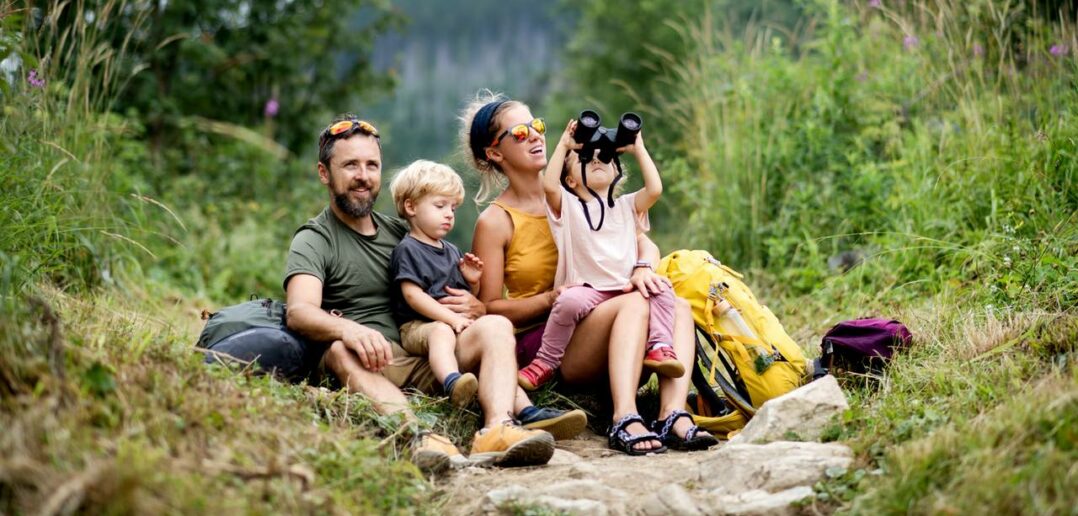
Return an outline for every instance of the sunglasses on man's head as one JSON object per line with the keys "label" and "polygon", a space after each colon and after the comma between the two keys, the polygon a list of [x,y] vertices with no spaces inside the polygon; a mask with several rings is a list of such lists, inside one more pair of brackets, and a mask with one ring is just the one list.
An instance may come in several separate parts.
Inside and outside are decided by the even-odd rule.
{"label": "sunglasses on man's head", "polygon": [[378,130],[370,123],[366,121],[350,119],[351,120],[343,120],[335,123],[326,129],[327,136],[336,136],[350,131],[354,128],[358,128],[359,131],[371,136],[379,137]]}
{"label": "sunglasses on man's head", "polygon": [[530,136],[530,132],[533,128],[539,135],[545,134],[545,121],[541,118],[536,118],[527,123],[517,124],[504,131],[491,143],[491,147],[497,146],[507,135],[512,135],[515,141],[520,142],[524,142]]}
{"label": "sunglasses on man's head", "polygon": [[348,137],[357,132],[374,137],[380,143],[379,131],[369,122],[356,119],[347,119],[336,122],[324,129],[319,138],[319,147],[320,153],[333,141],[340,137]]}

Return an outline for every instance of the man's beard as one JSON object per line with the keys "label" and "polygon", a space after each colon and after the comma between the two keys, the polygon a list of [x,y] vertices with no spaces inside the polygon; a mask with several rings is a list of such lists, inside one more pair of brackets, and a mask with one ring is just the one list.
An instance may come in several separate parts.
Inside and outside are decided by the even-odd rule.
{"label": "man's beard", "polygon": [[377,192],[372,190],[369,199],[365,200],[352,200],[348,191],[334,195],[334,201],[338,208],[351,217],[356,218],[362,218],[370,215],[375,201],[377,197]]}

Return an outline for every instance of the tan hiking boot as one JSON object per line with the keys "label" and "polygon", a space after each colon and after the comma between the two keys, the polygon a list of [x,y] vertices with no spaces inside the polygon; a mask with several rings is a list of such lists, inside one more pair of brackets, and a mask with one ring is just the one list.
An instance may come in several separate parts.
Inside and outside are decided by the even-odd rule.
{"label": "tan hiking boot", "polygon": [[554,438],[550,433],[540,430],[528,430],[512,422],[508,421],[501,424],[477,432],[473,441],[470,457],[473,463],[481,464],[488,463],[504,467],[540,465],[548,463],[554,452]]}
{"label": "tan hiking boot", "polygon": [[427,474],[438,474],[444,472],[451,466],[462,466],[467,464],[468,460],[463,456],[455,445],[445,437],[431,432],[423,432],[417,438],[413,446],[412,461],[420,470]]}
{"label": "tan hiking boot", "polygon": [[468,407],[475,400],[478,388],[478,382],[477,378],[474,374],[469,372],[461,375],[453,384],[449,397],[453,405],[462,408]]}

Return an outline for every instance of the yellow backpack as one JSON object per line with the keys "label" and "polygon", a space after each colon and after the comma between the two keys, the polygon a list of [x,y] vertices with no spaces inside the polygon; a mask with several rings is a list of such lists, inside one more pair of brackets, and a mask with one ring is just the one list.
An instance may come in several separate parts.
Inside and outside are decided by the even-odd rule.
{"label": "yellow backpack", "polygon": [[[787,334],[773,313],[758,301],[742,280],[743,276],[715,259],[705,250],[679,250],[663,258],[657,272],[671,280],[676,294],[690,303],[697,330],[697,358],[692,380],[698,392],[697,403],[690,407],[697,424],[717,434],[724,434],[742,428],[764,402],[801,386],[806,370],[806,360],[802,350]],[[723,410],[729,404],[735,411]]]}

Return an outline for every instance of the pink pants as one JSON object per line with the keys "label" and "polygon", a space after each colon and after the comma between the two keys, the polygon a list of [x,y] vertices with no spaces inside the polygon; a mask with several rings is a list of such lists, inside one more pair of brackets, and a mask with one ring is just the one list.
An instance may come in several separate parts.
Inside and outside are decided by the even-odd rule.
{"label": "pink pants", "polygon": [[[555,301],[542,335],[542,343],[536,355],[536,359],[541,360],[554,367],[560,366],[563,355],[577,324],[592,312],[600,303],[623,294],[621,291],[599,291],[587,286],[574,286],[563,292]],[[673,344],[672,331],[674,320],[674,294],[670,288],[658,295],[652,295],[648,298],[650,307],[648,346],[659,343]]]}

